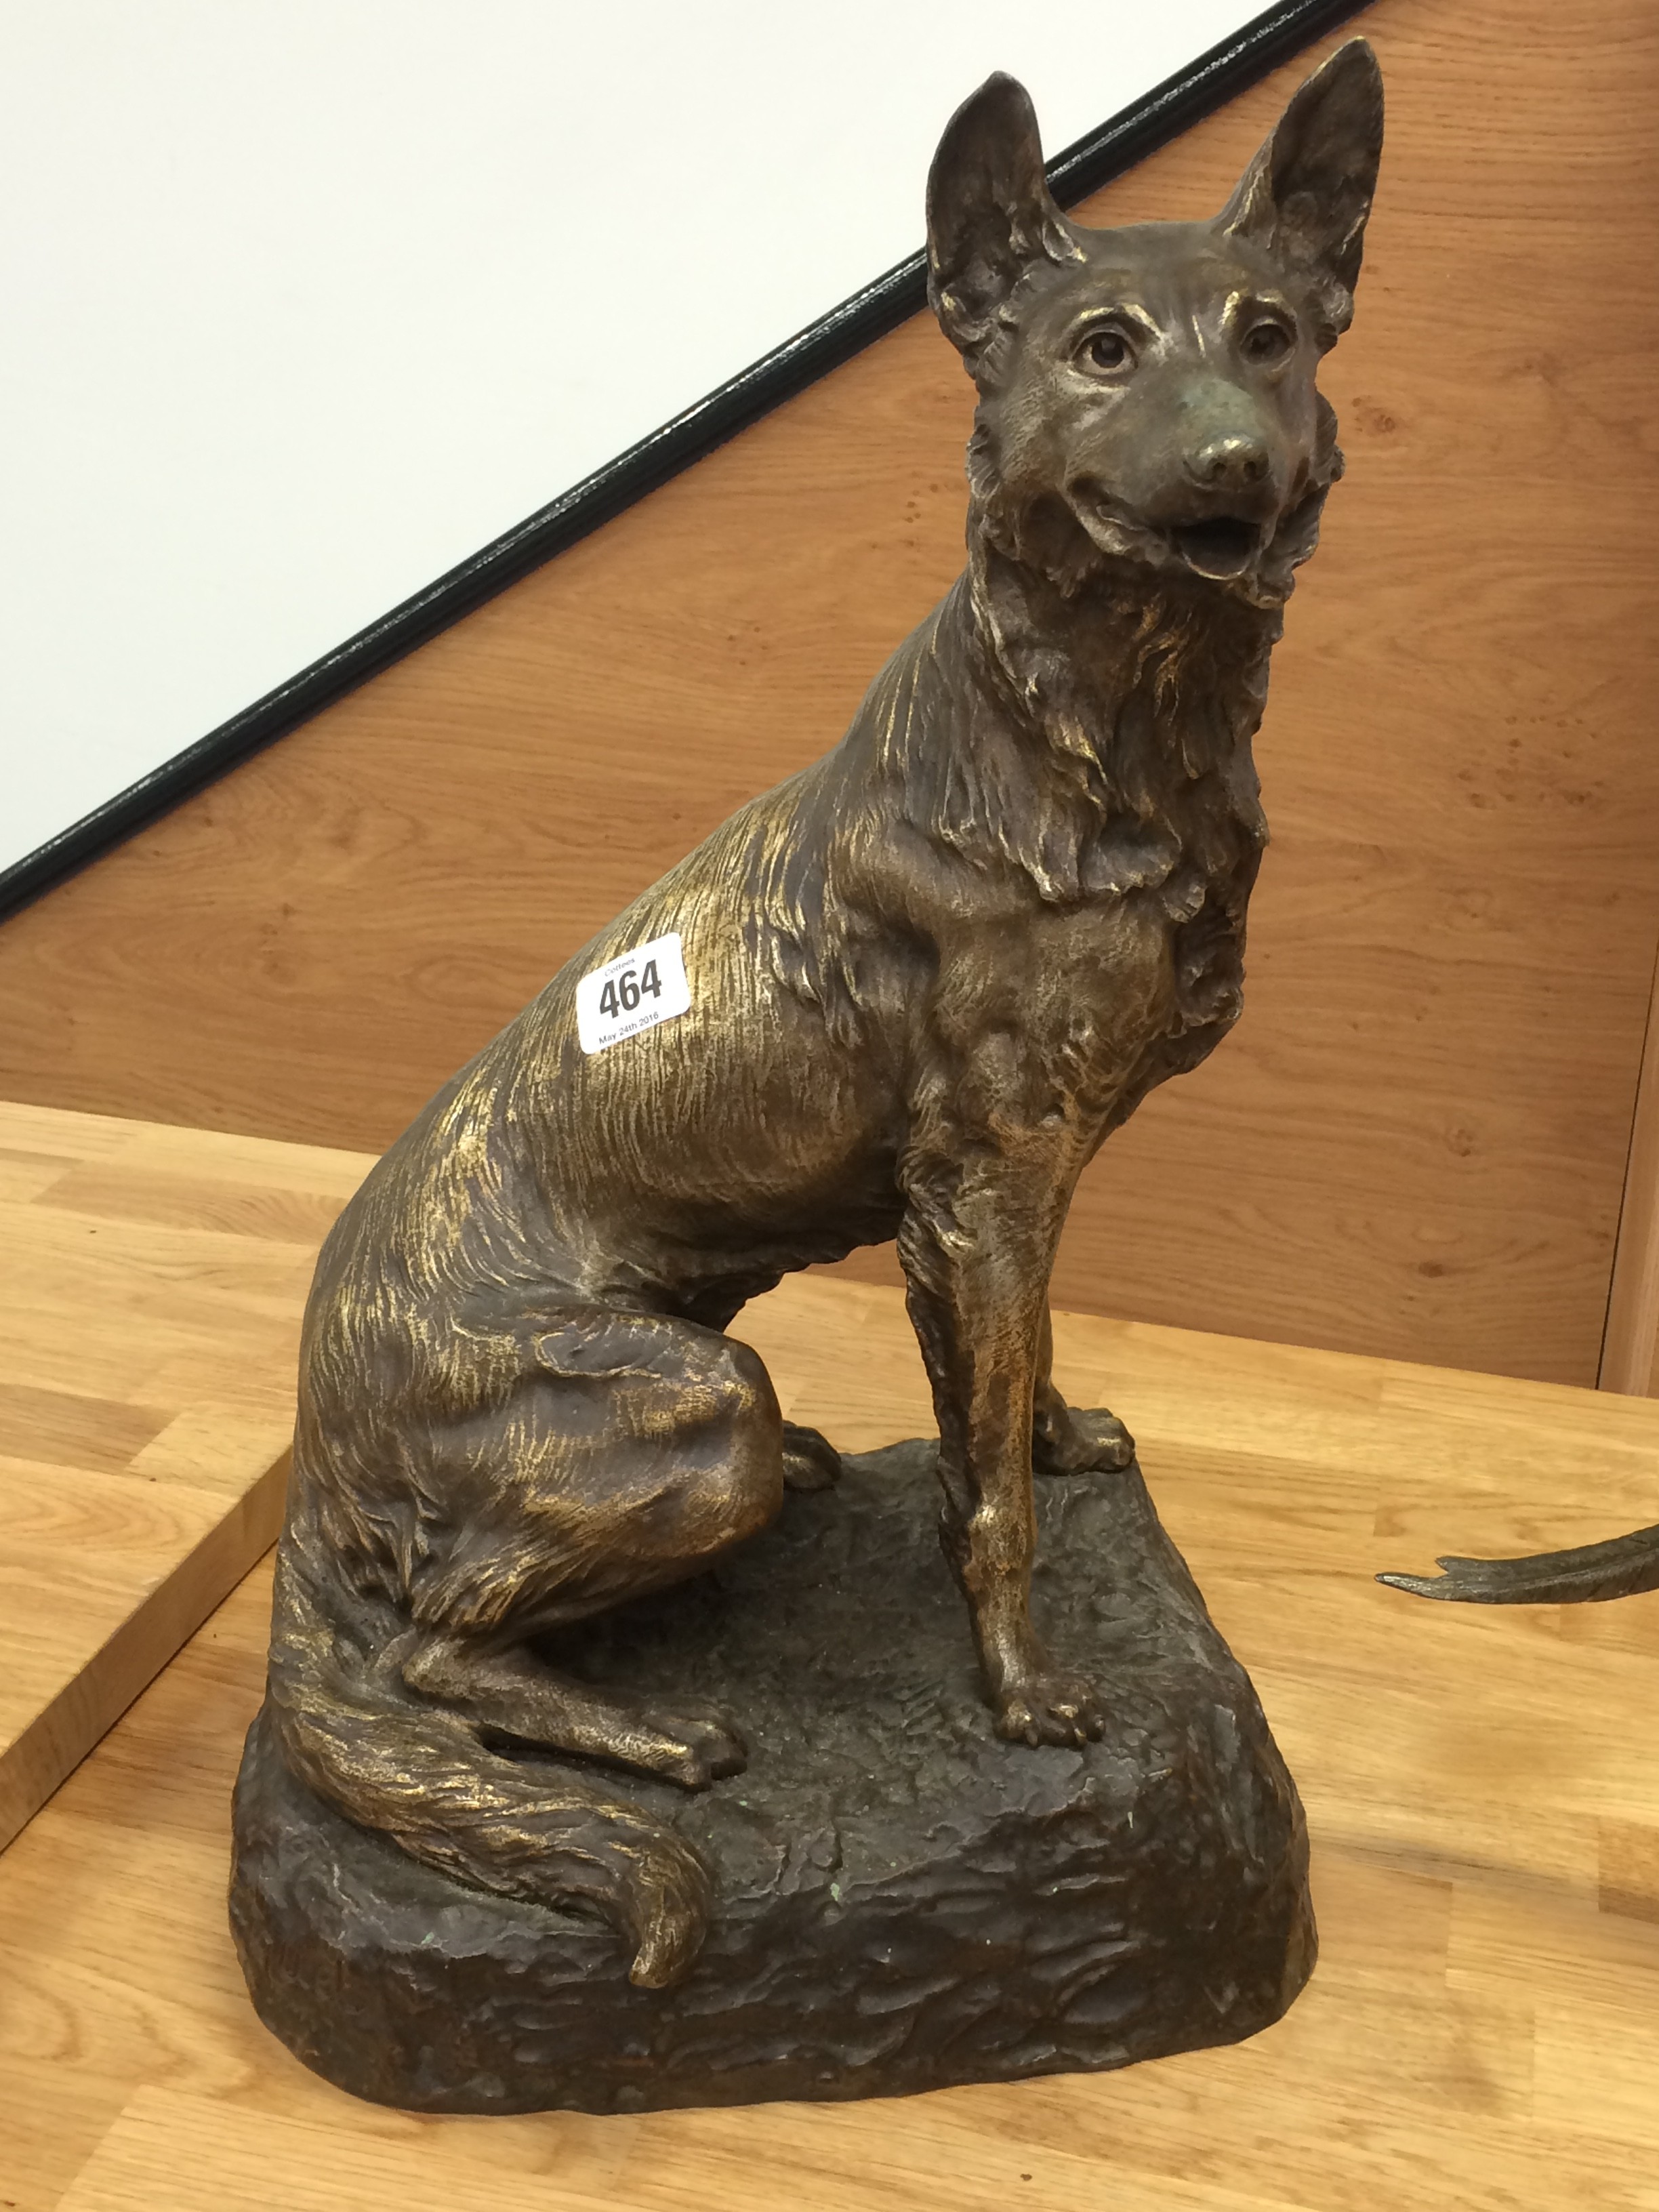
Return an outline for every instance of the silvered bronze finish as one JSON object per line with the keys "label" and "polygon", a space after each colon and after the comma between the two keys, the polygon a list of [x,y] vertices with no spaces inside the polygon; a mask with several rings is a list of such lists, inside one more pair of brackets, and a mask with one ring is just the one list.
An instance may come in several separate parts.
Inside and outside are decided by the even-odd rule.
{"label": "silvered bronze finish", "polygon": [[[1154,1085],[1199,1065],[1238,1017],[1246,908],[1267,834],[1250,750],[1286,600],[1341,464],[1316,365],[1348,324],[1381,143],[1381,85],[1370,47],[1354,41],[1308,81],[1215,221],[1093,232],[1066,220],[1048,195],[1030,101],[1009,77],[994,76],[951,119],[928,181],[930,297],[977,386],[964,575],[885,666],[837,749],[741,811],[601,933],[428,1106],[372,1173],[324,1246],[305,1324],[293,1484],[278,1564],[264,1744],[305,1792],[462,1889],[542,1906],[589,1908],[625,1936],[628,1978],[660,1993],[695,1969],[721,1871],[662,1809],[663,1783],[700,1792],[744,1772],[744,1716],[675,1680],[603,1680],[571,1651],[722,1560],[778,1521],[787,1492],[835,1486],[841,1462],[823,1436],[787,1424],[759,1358],[726,1331],[744,1304],[790,1271],[895,1237],[937,1413],[941,1532],[1006,1770],[1110,1733],[1112,1665],[1047,1643],[1033,1625],[1034,1473],[1122,1484],[1134,1448],[1114,1415],[1069,1409],[1052,1383],[1046,1287],[1078,1175]],[[590,1053],[578,1039],[577,985],[608,961],[674,934],[682,941],[690,1005],[675,1018]]]}
{"label": "silvered bronze finish", "polygon": [[1426,1577],[1392,1571],[1378,1575],[1377,1581],[1409,1593],[1441,1601],[1494,1604],[1598,1602],[1659,1589],[1659,1523],[1624,1535],[1583,1547],[1514,1559],[1489,1559],[1447,1555],[1436,1561],[1442,1573]]}

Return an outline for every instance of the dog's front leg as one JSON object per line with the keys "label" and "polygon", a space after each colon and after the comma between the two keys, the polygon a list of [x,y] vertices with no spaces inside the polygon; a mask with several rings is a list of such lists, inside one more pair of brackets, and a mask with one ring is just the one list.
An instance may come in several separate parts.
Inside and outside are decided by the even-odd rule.
{"label": "dog's front leg", "polygon": [[1087,1681],[1052,1662],[1036,1633],[1029,1608],[1036,1530],[1031,1479],[1034,1395],[1043,1340],[1048,1282],[1068,1186],[1037,1188],[1031,1175],[993,1159],[942,1174],[919,1173],[907,1182],[908,1208],[898,1237],[910,1312],[932,1383],[939,1428],[944,1547],[966,1599],[999,1733],[1030,1743],[1078,1743],[1100,1732],[1104,1717]]}
{"label": "dog's front leg", "polygon": [[1034,1398],[1033,1462],[1036,1473],[1054,1476],[1121,1470],[1133,1462],[1135,1443],[1123,1422],[1104,1407],[1086,1411],[1069,1407],[1052,1381],[1052,1324],[1045,1298],[1037,1361]]}

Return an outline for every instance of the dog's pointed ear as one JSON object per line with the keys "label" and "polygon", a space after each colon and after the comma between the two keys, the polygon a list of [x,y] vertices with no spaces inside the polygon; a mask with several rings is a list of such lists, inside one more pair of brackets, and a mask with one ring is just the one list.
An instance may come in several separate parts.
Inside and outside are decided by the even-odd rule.
{"label": "dog's pointed ear", "polygon": [[1272,134],[1245,172],[1216,228],[1256,240],[1291,270],[1314,280],[1329,344],[1347,327],[1361,264],[1364,231],[1375,191],[1382,141],[1383,100],[1380,70],[1370,43],[1357,39],[1345,45],[1299,88]]}
{"label": "dog's pointed ear", "polygon": [[1041,257],[1058,261],[1073,258],[1077,250],[1047,186],[1036,112],[1024,86],[999,71],[960,106],[947,126],[931,167],[927,189],[929,300],[947,336],[971,360],[989,337],[995,313],[1030,262]]}

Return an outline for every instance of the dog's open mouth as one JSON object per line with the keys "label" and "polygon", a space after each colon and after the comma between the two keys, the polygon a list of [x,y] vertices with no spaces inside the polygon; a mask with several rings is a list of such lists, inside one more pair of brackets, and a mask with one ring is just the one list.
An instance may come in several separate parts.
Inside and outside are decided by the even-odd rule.
{"label": "dog's open mouth", "polygon": [[1261,544],[1261,532],[1257,526],[1237,517],[1217,516],[1206,520],[1173,527],[1169,533],[1176,550],[1190,568],[1206,579],[1226,580],[1237,577],[1249,568]]}

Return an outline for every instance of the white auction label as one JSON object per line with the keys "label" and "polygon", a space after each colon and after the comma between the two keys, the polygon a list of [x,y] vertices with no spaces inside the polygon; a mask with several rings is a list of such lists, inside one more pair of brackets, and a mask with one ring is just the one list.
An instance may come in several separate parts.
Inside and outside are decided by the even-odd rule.
{"label": "white auction label", "polygon": [[580,1041],[584,1052],[592,1055],[627,1036],[646,1030],[689,1011],[690,998],[679,933],[671,933],[615,958],[584,976],[577,985],[576,1001]]}

